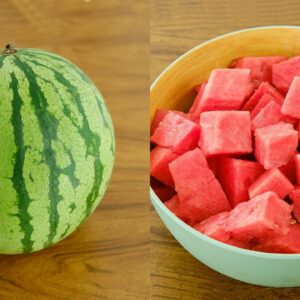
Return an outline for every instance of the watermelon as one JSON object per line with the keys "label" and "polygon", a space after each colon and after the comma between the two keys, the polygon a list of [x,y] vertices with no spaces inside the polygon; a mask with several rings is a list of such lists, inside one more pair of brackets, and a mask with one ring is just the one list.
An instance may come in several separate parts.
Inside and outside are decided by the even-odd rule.
{"label": "watermelon", "polygon": [[174,195],[172,198],[164,203],[168,209],[180,219],[185,222],[187,222],[188,221],[186,215],[185,211],[184,211],[182,206],[180,202],[179,203],[178,195]]}
{"label": "watermelon", "polygon": [[291,199],[293,206],[293,214],[297,221],[300,222],[300,186],[297,186],[290,192],[289,197]]}
{"label": "watermelon", "polygon": [[249,78],[250,70],[242,69],[216,69],[212,71],[212,72],[206,85],[199,104],[198,108],[198,112],[210,111],[215,110],[238,110],[242,105],[246,97],[249,92],[249,84],[250,80]]}
{"label": "watermelon", "polygon": [[232,67],[237,68],[251,69],[250,76],[251,80],[253,81],[255,85],[259,84],[261,82],[266,81],[271,82],[272,78],[272,70],[271,66],[274,64],[278,63],[287,59],[285,56],[259,56],[255,57],[244,57],[237,59],[233,62]]}
{"label": "watermelon", "polygon": [[262,82],[250,98],[244,105],[241,109],[247,111],[252,111],[256,106],[262,97],[267,94],[268,95],[272,96],[272,99],[276,102],[280,104],[282,104],[284,100],[284,97],[272,86],[267,82]]}
{"label": "watermelon", "polygon": [[300,185],[300,155],[298,152],[295,156],[295,166],[296,180],[298,185]]}
{"label": "watermelon", "polygon": [[152,176],[166,185],[172,187],[174,187],[174,182],[169,169],[169,163],[178,157],[177,153],[173,153],[170,149],[158,146],[157,146],[151,151],[150,156],[150,175]]}
{"label": "watermelon", "polygon": [[296,172],[295,159],[295,155],[293,155],[289,162],[278,169],[294,184],[296,183]]}
{"label": "watermelon", "polygon": [[225,225],[230,212],[226,211],[225,211],[210,217],[200,223],[196,224],[194,227],[196,230],[212,238],[223,242],[227,242],[230,238],[230,233],[226,231]]}
{"label": "watermelon", "polygon": [[218,162],[218,158],[216,157],[207,157],[207,162],[209,167],[213,172],[216,177],[218,172],[218,167],[219,163]]}
{"label": "watermelon", "polygon": [[186,212],[189,219],[194,221],[199,222],[211,216],[220,212],[229,210],[230,207],[226,196],[214,174],[208,166],[206,159],[203,153],[200,149],[197,148],[185,153],[169,164],[170,171],[175,183],[175,189],[178,194],[179,200]]}
{"label": "watermelon", "polygon": [[255,129],[255,156],[258,162],[259,162],[263,165],[265,169],[270,169],[274,167],[280,167],[288,163],[288,162],[293,156],[296,151],[298,144],[298,132],[294,130],[292,125],[282,122],[276,124],[270,125],[266,127]]}
{"label": "watermelon", "polygon": [[261,175],[264,171],[263,167],[258,163],[254,161],[250,161],[227,157],[219,158],[219,162],[218,177],[220,182],[225,192],[232,208],[240,203],[249,200],[248,191],[249,186]]}
{"label": "watermelon", "polygon": [[227,242],[226,240],[226,244],[240,248],[245,249],[249,249],[250,247],[249,248],[249,243],[244,241],[240,241],[236,239],[232,238],[230,238]]}
{"label": "watermelon", "polygon": [[206,88],[207,83],[205,80],[198,88],[197,95],[189,111],[189,113],[192,121],[197,121],[198,123],[201,111],[201,106],[200,104],[202,96],[204,92],[205,86]]}
{"label": "watermelon", "polygon": [[197,146],[199,139],[200,133],[200,129],[199,125],[198,125],[182,116],[181,116],[176,113],[169,111],[157,128],[152,136],[150,140],[154,143],[163,147],[171,149],[174,152],[180,154],[193,149]]}
{"label": "watermelon", "polygon": [[199,145],[207,157],[208,156],[226,154],[246,154],[252,152],[251,125],[250,120],[250,113],[245,111],[213,111],[202,113],[200,117],[201,137],[200,135]]}
{"label": "watermelon", "polygon": [[284,198],[294,189],[293,185],[282,173],[279,169],[275,168],[274,168],[267,171],[266,171],[251,184],[248,189],[250,198],[252,198],[260,194],[270,191],[277,193],[278,196],[283,199]]}
{"label": "watermelon", "polygon": [[252,250],[259,251],[275,253],[300,253],[300,223],[295,223],[297,224],[290,224],[289,226],[289,230],[287,234],[280,234],[270,238],[268,238],[264,240],[256,245],[252,247]]}
{"label": "watermelon", "polygon": [[281,62],[272,66],[272,83],[278,91],[285,95],[287,93],[291,83],[292,83],[294,77],[296,76],[300,76],[300,56],[297,56]]}
{"label": "watermelon", "polygon": [[93,82],[76,66],[58,55],[38,49],[14,49],[12,45],[8,45],[5,51],[0,54],[0,76],[1,80],[0,99],[0,138],[1,144],[0,183],[1,196],[0,207],[0,253],[8,254],[27,253],[43,249],[54,244],[68,236],[95,210],[106,189],[112,172],[115,150],[113,125],[103,99]]}
{"label": "watermelon", "polygon": [[247,202],[243,202],[236,206],[229,214],[226,224],[226,230],[230,232],[231,236],[236,239],[241,241],[262,240],[280,234],[287,234],[291,216],[290,215],[292,207],[282,200],[273,192],[267,192],[253,198]]}
{"label": "watermelon", "polygon": [[153,177],[151,177],[150,180],[151,187],[152,187],[155,193],[162,202],[166,201],[170,199],[176,194],[174,189],[165,185]]}
{"label": "watermelon", "polygon": [[286,96],[283,104],[281,108],[282,113],[289,116],[300,119],[300,77],[294,77]]}

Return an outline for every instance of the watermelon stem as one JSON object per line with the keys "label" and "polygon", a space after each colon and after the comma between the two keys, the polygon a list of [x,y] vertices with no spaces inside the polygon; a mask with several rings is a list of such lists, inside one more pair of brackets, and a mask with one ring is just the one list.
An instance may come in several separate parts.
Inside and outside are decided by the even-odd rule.
{"label": "watermelon stem", "polygon": [[18,51],[15,49],[15,45],[12,41],[11,43],[9,43],[5,46],[5,50],[1,53],[8,55],[10,55],[15,53]]}

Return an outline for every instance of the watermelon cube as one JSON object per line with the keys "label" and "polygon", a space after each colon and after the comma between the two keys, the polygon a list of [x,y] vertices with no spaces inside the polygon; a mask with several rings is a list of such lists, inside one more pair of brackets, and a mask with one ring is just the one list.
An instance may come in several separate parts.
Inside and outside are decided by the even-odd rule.
{"label": "watermelon cube", "polygon": [[300,56],[296,56],[294,57],[279,63],[272,66],[272,82],[276,89],[285,95],[288,91],[289,87],[295,76],[300,76]]}
{"label": "watermelon cube", "polygon": [[293,214],[295,218],[299,223],[300,221],[300,186],[296,186],[293,191],[290,192],[289,197],[291,199],[293,206]]}
{"label": "watermelon cube", "polygon": [[218,170],[218,158],[216,157],[207,157],[207,162],[209,167],[213,172],[215,176],[217,176]]}
{"label": "watermelon cube", "polygon": [[293,155],[289,162],[278,169],[294,184],[296,183],[296,171],[295,160],[295,156]]}
{"label": "watermelon cube", "polygon": [[164,118],[157,128],[154,133],[151,137],[151,141],[156,144],[166,148],[170,148],[174,152],[180,154],[193,149],[197,146],[199,140],[200,132],[200,127],[193,122],[175,113],[170,111]]}
{"label": "watermelon cube", "polygon": [[244,105],[242,109],[243,110],[248,111],[252,111],[256,106],[261,98],[266,94],[267,94],[273,97],[272,99],[277,103],[282,104],[284,100],[284,97],[272,86],[267,82],[262,82],[250,98]]}
{"label": "watermelon cube", "polygon": [[211,112],[205,112],[201,114],[200,119],[201,135],[199,143],[200,148],[202,149],[206,156],[209,156],[221,154],[244,154],[251,153],[252,151],[251,128],[250,113],[245,111],[213,111]]}
{"label": "watermelon cube", "polygon": [[282,113],[289,116],[300,119],[300,77],[294,77],[293,81],[292,81],[286,96],[283,104],[281,108]]}
{"label": "watermelon cube", "polygon": [[300,253],[300,224],[296,223],[297,224],[290,224],[289,226],[289,230],[287,234],[280,234],[262,241],[253,247],[252,246],[252,250],[264,252],[275,253]]}
{"label": "watermelon cube", "polygon": [[228,241],[230,238],[230,234],[226,229],[225,227],[229,212],[221,212],[221,213],[214,215],[195,225],[194,228],[195,229],[200,232],[214,239],[224,242]]}
{"label": "watermelon cube", "polygon": [[225,242],[226,244],[240,248],[247,249],[251,248],[249,247],[249,243],[244,241],[240,241],[236,239],[232,238],[229,239],[229,240]]}
{"label": "watermelon cube", "polygon": [[244,241],[259,240],[263,240],[269,237],[279,234],[287,234],[291,215],[292,207],[284,201],[279,198],[275,192],[267,192],[257,196],[246,202],[243,202],[236,206],[229,214],[226,224],[226,230],[230,232],[232,237],[238,240]]}
{"label": "watermelon cube", "polygon": [[152,188],[160,200],[164,202],[170,199],[176,194],[174,189],[161,183],[161,182],[157,180],[153,177],[152,176],[150,180],[151,186]]}
{"label": "watermelon cube", "polygon": [[174,195],[171,199],[165,202],[164,203],[168,209],[180,219],[185,222],[187,222],[186,214],[184,210],[183,209],[182,205],[180,203],[177,195]]}
{"label": "watermelon cube", "polygon": [[151,151],[150,156],[150,175],[162,182],[166,185],[172,187],[174,187],[174,182],[171,175],[169,168],[169,163],[178,157],[178,155],[172,152],[170,149],[157,146]]}
{"label": "watermelon cube", "polygon": [[259,163],[252,161],[243,160],[234,158],[224,157],[219,159],[219,164],[218,177],[221,184],[226,194],[231,206],[233,208],[241,202],[249,200],[248,189],[249,187],[264,171],[263,167]]}
{"label": "watermelon cube", "polygon": [[295,165],[296,181],[299,186],[300,184],[300,154],[297,153],[295,156]]}
{"label": "watermelon cube", "polygon": [[206,159],[203,153],[200,149],[197,148],[185,153],[169,164],[170,171],[175,183],[175,190],[177,191],[180,203],[184,206],[185,211],[188,212],[188,218],[196,222],[200,222],[205,219],[220,212],[229,210],[230,208],[227,198],[220,184],[211,170],[208,166]]}
{"label": "watermelon cube", "polygon": [[292,125],[284,122],[279,123],[256,129],[255,132],[255,156],[258,161],[263,165],[265,169],[269,169],[282,166],[288,163],[296,151],[298,144],[298,132],[294,130]]}
{"label": "watermelon cube", "polygon": [[249,90],[250,74],[250,70],[244,69],[216,69],[212,71],[207,84],[205,88],[199,104],[199,112],[218,110],[238,110],[242,105]]}
{"label": "watermelon cube", "polygon": [[197,95],[189,111],[190,116],[191,120],[196,121],[198,122],[199,120],[200,115],[201,111],[201,107],[200,105],[201,99],[203,95],[205,87],[206,87],[207,83],[205,80],[200,86],[197,92]]}
{"label": "watermelon cube", "polygon": [[281,199],[285,198],[293,189],[294,188],[292,183],[285,177],[279,169],[275,168],[266,171],[251,184],[248,190],[249,192],[250,199],[256,196],[266,192],[269,191],[275,192]]}
{"label": "watermelon cube", "polygon": [[272,71],[271,67],[272,65],[280,62],[287,59],[285,56],[262,56],[260,57],[243,57],[235,60],[233,64],[234,69],[235,68],[242,68],[249,69],[251,70],[250,74],[251,80],[254,81],[255,86],[261,82],[266,81],[271,82],[272,78]]}

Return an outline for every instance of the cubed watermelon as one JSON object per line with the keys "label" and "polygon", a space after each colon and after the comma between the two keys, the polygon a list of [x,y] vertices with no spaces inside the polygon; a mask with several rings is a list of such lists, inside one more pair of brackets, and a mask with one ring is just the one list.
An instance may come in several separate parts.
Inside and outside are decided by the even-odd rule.
{"label": "cubed watermelon", "polygon": [[159,181],[153,177],[152,176],[150,181],[151,185],[151,186],[155,193],[161,201],[165,202],[166,201],[170,199],[176,194],[174,189],[173,189],[170,187],[163,184]]}
{"label": "cubed watermelon", "polygon": [[300,77],[294,77],[293,81],[292,81],[286,96],[283,104],[281,108],[282,113],[291,117],[300,119]]}
{"label": "cubed watermelon", "polygon": [[193,122],[175,113],[170,111],[164,118],[157,128],[154,133],[151,137],[152,142],[163,147],[170,148],[174,152],[180,154],[193,149],[197,146],[199,140],[200,132],[200,127]]}
{"label": "cubed watermelon", "polygon": [[296,181],[299,186],[300,184],[300,155],[298,152],[295,156],[295,165]]}
{"label": "cubed watermelon", "polygon": [[255,156],[258,161],[263,165],[265,169],[270,169],[274,167],[279,167],[285,165],[292,157],[296,151],[298,144],[298,132],[294,130],[292,124],[281,122],[276,124],[270,125],[266,127],[255,129]]}
{"label": "cubed watermelon", "polygon": [[300,186],[295,186],[295,188],[290,192],[289,197],[291,199],[293,206],[293,214],[295,218],[299,223],[300,221]]}
{"label": "cubed watermelon", "polygon": [[221,154],[244,154],[251,153],[252,151],[251,128],[250,113],[245,111],[214,111],[210,112],[205,112],[201,114],[200,119],[201,135],[199,143],[200,148],[202,149],[206,156]]}
{"label": "cubed watermelon", "polygon": [[296,56],[294,57],[279,63],[272,66],[272,82],[276,89],[285,95],[288,91],[290,85],[292,81],[295,76],[300,76],[300,56]]}
{"label": "cubed watermelon", "polygon": [[243,57],[235,60],[232,66],[235,68],[241,68],[250,69],[251,71],[250,76],[255,85],[259,84],[261,82],[266,81],[271,82],[272,78],[272,71],[271,67],[272,65],[280,62],[287,59],[285,56],[259,56],[257,57]]}
{"label": "cubed watermelon", "polygon": [[209,167],[213,172],[215,176],[217,176],[218,170],[218,158],[216,157],[207,157],[207,162]]}
{"label": "cubed watermelon", "polygon": [[211,216],[220,212],[229,210],[230,208],[227,198],[220,184],[211,170],[208,166],[206,159],[202,151],[196,148],[192,151],[187,152],[169,164],[170,171],[175,183],[175,189],[178,194],[180,203],[184,206],[185,210],[188,214],[189,219],[199,222]]}
{"label": "cubed watermelon", "polygon": [[169,168],[169,163],[178,157],[178,155],[172,152],[172,150],[158,146],[157,146],[151,151],[150,156],[150,175],[157,179],[158,180],[171,187],[174,187],[174,182],[171,175]]}
{"label": "cubed watermelon", "polygon": [[201,110],[201,106],[200,104],[202,96],[204,92],[205,86],[206,88],[207,83],[208,82],[204,81],[199,88],[195,99],[189,111],[190,116],[191,120],[198,122],[200,117]]}
{"label": "cubed watermelon", "polygon": [[227,242],[230,238],[230,233],[225,230],[225,226],[229,212],[225,211],[227,212],[222,212],[218,214],[214,215],[195,225],[194,228],[195,229],[200,232],[212,238],[223,242]]}
{"label": "cubed watermelon", "polygon": [[246,97],[248,92],[249,94],[250,70],[244,69],[216,69],[212,71],[207,84],[202,95],[199,107],[199,112],[207,111],[220,110],[236,110],[240,109]]}
{"label": "cubed watermelon", "polygon": [[278,196],[279,197],[283,199],[284,198],[294,189],[293,185],[282,173],[278,168],[272,168],[274,169],[267,170],[250,185],[249,190],[248,188],[250,198],[252,198],[260,194],[270,191],[275,192]]}
{"label": "cubed watermelon", "polygon": [[296,174],[295,159],[295,155],[293,155],[289,162],[285,165],[279,168],[279,169],[294,185],[296,182]]}
{"label": "cubed watermelon", "polygon": [[229,239],[229,240],[225,242],[226,244],[237,247],[244,249],[249,249],[250,247],[249,248],[249,243],[245,241],[240,241],[236,239],[232,238]]}
{"label": "cubed watermelon", "polygon": [[264,171],[263,167],[259,163],[252,161],[243,160],[234,158],[224,157],[219,159],[219,164],[218,177],[221,184],[225,192],[232,208],[237,205],[241,202],[249,200],[248,189],[249,187]]}
{"label": "cubed watermelon", "polygon": [[184,210],[183,209],[182,205],[180,203],[177,195],[174,195],[171,199],[165,202],[164,203],[168,209],[180,219],[185,222],[187,222],[186,214]]}
{"label": "cubed watermelon", "polygon": [[230,232],[232,237],[238,240],[244,241],[259,240],[263,240],[268,237],[280,234],[287,234],[291,215],[292,207],[278,197],[276,193],[271,192],[267,192],[255,197],[248,201],[239,204],[229,214],[226,224],[226,230]]}
{"label": "cubed watermelon", "polygon": [[266,94],[270,95],[270,96],[274,97],[275,101],[282,104],[284,100],[284,97],[272,86],[267,82],[262,82],[250,98],[244,105],[242,109],[243,110],[248,111],[252,111],[256,106],[261,98]]}
{"label": "cubed watermelon", "polygon": [[265,252],[276,253],[300,253],[300,223],[295,223],[297,224],[290,224],[289,226],[289,230],[287,234],[283,234],[277,235],[271,238],[265,239],[253,247],[252,246],[252,250]]}

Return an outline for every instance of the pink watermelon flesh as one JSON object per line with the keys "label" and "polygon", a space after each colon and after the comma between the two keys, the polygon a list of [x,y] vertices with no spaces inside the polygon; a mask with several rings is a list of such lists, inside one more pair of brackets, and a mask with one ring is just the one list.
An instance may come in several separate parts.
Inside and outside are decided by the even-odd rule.
{"label": "pink watermelon flesh", "polygon": [[232,238],[230,238],[227,242],[226,240],[226,244],[237,247],[245,249],[249,249],[250,247],[249,248],[249,243],[244,241],[240,241],[236,239]]}
{"label": "pink watermelon flesh", "polygon": [[295,156],[292,156],[292,157],[289,162],[285,165],[279,168],[279,169],[294,185],[296,182],[296,171],[295,160]]}
{"label": "pink watermelon flesh", "polygon": [[270,169],[274,167],[279,167],[287,164],[292,157],[296,151],[298,144],[298,132],[294,130],[292,125],[284,122],[279,123],[256,129],[255,132],[255,156],[258,162],[263,165],[265,169]]}
{"label": "pink watermelon flesh", "polygon": [[206,88],[207,83],[205,80],[201,85],[198,90],[197,95],[189,111],[190,116],[191,120],[196,121],[198,122],[199,120],[200,115],[201,111],[201,107],[200,104],[202,96],[204,92],[205,86]]}
{"label": "pink watermelon flesh", "polygon": [[226,224],[226,230],[230,232],[232,237],[240,241],[263,240],[269,237],[279,234],[287,234],[290,220],[292,207],[282,200],[273,192],[267,192],[258,196],[257,196],[246,202],[243,202],[236,206],[229,214]]}
{"label": "pink watermelon flesh", "polygon": [[253,132],[256,129],[264,127],[275,124],[279,122],[285,122],[289,123],[290,122],[294,123],[295,118],[294,120],[286,116],[281,113],[281,106],[275,102],[276,101],[271,100],[262,108],[258,112],[253,118],[252,116],[253,110],[251,114],[251,128]]}
{"label": "pink watermelon flesh", "polygon": [[300,119],[300,77],[294,77],[286,96],[283,104],[281,108],[282,113],[291,117]]}
{"label": "pink watermelon flesh", "polygon": [[169,149],[158,146],[157,146],[151,151],[150,156],[150,175],[167,185],[167,186],[174,187],[174,182],[169,169],[169,163],[178,157],[178,155],[174,153]]}
{"label": "pink watermelon flesh", "polygon": [[297,224],[290,224],[289,226],[289,230],[287,234],[280,234],[262,241],[252,248],[252,250],[265,252],[276,253],[300,253],[300,224],[296,223]]}
{"label": "pink watermelon flesh", "polygon": [[284,97],[272,86],[267,82],[262,82],[250,98],[244,105],[242,109],[243,110],[248,111],[252,111],[256,106],[261,98],[266,94],[267,94],[273,97],[273,98],[277,103],[282,104],[284,100]]}
{"label": "pink watermelon flesh", "polygon": [[209,167],[213,172],[215,176],[217,176],[218,170],[218,158],[216,157],[207,157],[207,162]]}
{"label": "pink watermelon flesh", "polygon": [[227,218],[229,214],[229,212],[222,212],[218,214],[217,214],[206,219],[200,223],[196,224],[194,227],[196,230],[214,239],[224,242],[228,241],[230,238],[230,233],[225,230],[225,226]]}
{"label": "pink watermelon flesh", "polygon": [[290,86],[295,76],[300,76],[300,56],[295,56],[297,57],[294,57],[279,63],[272,66],[272,83],[276,88],[280,92],[285,95],[287,93]]}
{"label": "pink watermelon flesh", "polygon": [[300,184],[300,154],[297,153],[295,156],[295,165],[296,181],[299,186]]}
{"label": "pink watermelon flesh", "polygon": [[151,180],[151,186],[156,194],[160,200],[164,202],[170,199],[176,194],[174,189],[161,183],[161,182],[152,177]]}
{"label": "pink watermelon flesh", "polygon": [[154,133],[151,137],[151,141],[163,147],[170,148],[174,152],[180,154],[193,149],[197,146],[199,140],[200,132],[200,127],[193,122],[173,112],[169,112],[164,118],[157,128]]}
{"label": "pink watermelon flesh", "polygon": [[282,173],[279,169],[275,168],[266,171],[251,184],[248,190],[249,192],[250,199],[256,196],[264,193],[270,191],[275,192],[278,196],[279,197],[283,199],[284,198],[293,190],[293,185]]}
{"label": "pink watermelon flesh", "polygon": [[185,222],[187,222],[186,214],[185,213],[183,209],[181,204],[180,203],[177,195],[174,195],[171,199],[165,202],[164,203],[168,209],[180,219]]}
{"label": "pink watermelon flesh", "polygon": [[252,151],[251,128],[250,113],[245,111],[213,111],[211,112],[205,112],[201,114],[200,119],[201,134],[199,144],[200,148],[202,149],[206,156],[221,154],[245,154],[253,152]]}
{"label": "pink watermelon flesh", "polygon": [[221,184],[226,194],[231,206],[233,208],[240,203],[249,200],[248,189],[249,187],[264,171],[263,167],[259,163],[252,161],[243,160],[234,158],[224,157],[225,158],[220,158],[219,163],[218,177]]}
{"label": "pink watermelon flesh", "polygon": [[299,223],[300,221],[300,186],[295,186],[294,190],[290,192],[289,197],[292,201],[293,207],[293,214],[295,218]]}
{"label": "pink watermelon flesh", "polygon": [[261,82],[266,81],[271,82],[272,78],[272,71],[271,66],[274,64],[278,63],[287,59],[285,56],[263,56],[259,57],[243,57],[235,60],[234,64],[232,65],[236,68],[242,68],[249,69],[251,70],[250,75],[251,79],[254,83],[256,85],[260,83]]}
{"label": "pink watermelon flesh", "polygon": [[199,112],[218,110],[238,110],[242,105],[246,97],[248,92],[249,94],[250,70],[244,69],[216,69],[212,71],[207,84],[204,90],[199,106]]}
{"label": "pink watermelon flesh", "polygon": [[175,183],[175,189],[178,194],[179,200],[183,207],[189,219],[194,221],[199,222],[211,216],[220,212],[229,210],[230,207],[226,196],[214,174],[208,166],[207,162],[205,157],[200,149],[195,149],[192,151],[187,152],[169,164],[170,171]]}

